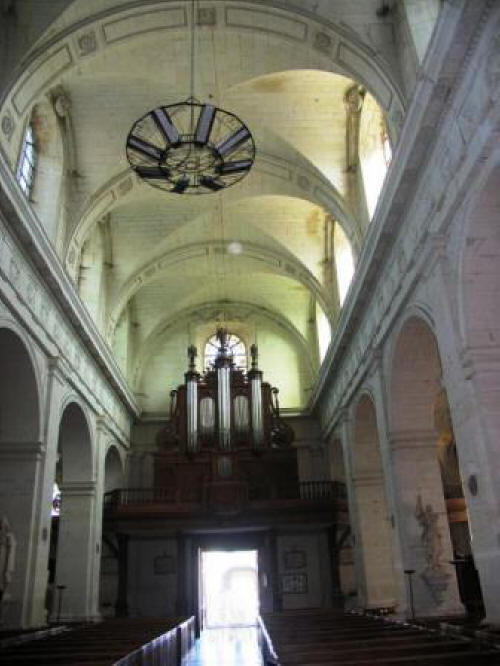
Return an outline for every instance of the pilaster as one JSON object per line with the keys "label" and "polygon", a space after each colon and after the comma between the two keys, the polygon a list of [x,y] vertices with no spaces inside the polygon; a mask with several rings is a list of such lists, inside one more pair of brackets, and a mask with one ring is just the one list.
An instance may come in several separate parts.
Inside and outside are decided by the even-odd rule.
{"label": "pilaster", "polygon": [[95,571],[94,560],[95,556],[94,517],[96,493],[96,483],[92,481],[66,483],[61,486],[61,505],[56,572],[56,586],[64,585],[61,619],[65,621],[85,621],[95,619],[95,607],[93,577]]}

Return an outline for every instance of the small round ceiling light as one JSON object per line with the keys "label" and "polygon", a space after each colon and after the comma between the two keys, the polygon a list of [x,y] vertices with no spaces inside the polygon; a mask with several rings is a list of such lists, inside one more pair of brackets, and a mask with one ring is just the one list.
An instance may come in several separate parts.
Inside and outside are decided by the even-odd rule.
{"label": "small round ceiling light", "polygon": [[220,191],[234,184],[243,178],[252,167],[255,157],[255,146],[252,135],[244,123],[235,115],[209,104],[202,104],[191,98],[183,102],[157,108],[147,113],[134,124],[127,137],[126,150],[129,163],[142,180],[157,188],[180,194],[200,194]]}
{"label": "small round ceiling light", "polygon": [[235,255],[239,255],[243,253],[243,247],[241,243],[237,241],[231,241],[227,246],[227,250],[229,254]]}

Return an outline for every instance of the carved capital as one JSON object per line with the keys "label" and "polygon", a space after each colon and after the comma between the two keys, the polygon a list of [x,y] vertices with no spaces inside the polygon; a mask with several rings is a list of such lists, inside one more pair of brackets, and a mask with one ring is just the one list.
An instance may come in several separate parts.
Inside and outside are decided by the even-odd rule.
{"label": "carved capital", "polygon": [[66,119],[69,115],[71,108],[71,101],[68,95],[62,87],[63,86],[59,86],[50,92],[50,97],[55,113],[61,119]]}
{"label": "carved capital", "polygon": [[346,110],[348,114],[360,114],[362,109],[365,94],[365,90],[358,85],[354,85],[347,90],[344,96],[344,103]]}

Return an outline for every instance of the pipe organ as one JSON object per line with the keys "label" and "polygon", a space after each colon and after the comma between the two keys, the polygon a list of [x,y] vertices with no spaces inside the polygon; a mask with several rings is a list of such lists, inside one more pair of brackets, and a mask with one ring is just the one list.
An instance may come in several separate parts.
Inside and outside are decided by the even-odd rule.
{"label": "pipe organ", "polygon": [[258,367],[258,350],[256,344],[251,346],[251,368],[246,372],[234,366],[228,344],[229,333],[224,329],[218,329],[217,336],[219,345],[214,364],[203,375],[196,371],[197,349],[193,346],[188,348],[189,367],[185,375],[185,383],[171,393],[171,418],[169,424],[160,432],[158,443],[160,450],[155,459],[155,485],[208,503],[212,509],[222,512],[233,512],[242,508],[247,499],[286,499],[297,487],[297,469],[296,450],[292,447],[293,431],[279,416],[278,390],[263,380],[263,373]]}

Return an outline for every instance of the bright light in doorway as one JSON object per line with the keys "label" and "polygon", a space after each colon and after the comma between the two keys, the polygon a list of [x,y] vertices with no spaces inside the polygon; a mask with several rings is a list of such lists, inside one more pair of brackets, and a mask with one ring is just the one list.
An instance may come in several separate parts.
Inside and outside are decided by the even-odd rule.
{"label": "bright light in doorway", "polygon": [[258,612],[258,588],[257,551],[203,551],[202,556],[202,572],[204,623],[205,627],[240,626],[248,626],[256,624]]}

